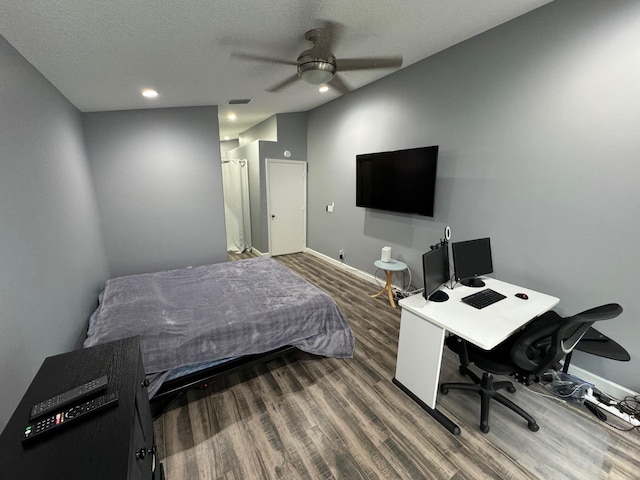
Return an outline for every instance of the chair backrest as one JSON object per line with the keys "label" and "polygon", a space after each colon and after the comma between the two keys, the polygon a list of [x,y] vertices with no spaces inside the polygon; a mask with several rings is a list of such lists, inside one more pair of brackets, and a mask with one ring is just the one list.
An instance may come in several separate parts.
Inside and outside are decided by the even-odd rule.
{"label": "chair backrest", "polygon": [[620,305],[613,303],[593,308],[577,314],[571,317],[560,317],[556,312],[547,312],[536,319],[524,328],[512,345],[511,352],[511,360],[522,371],[535,374],[543,373],[555,365],[571,351],[594,322],[611,319],[621,314],[623,310]]}

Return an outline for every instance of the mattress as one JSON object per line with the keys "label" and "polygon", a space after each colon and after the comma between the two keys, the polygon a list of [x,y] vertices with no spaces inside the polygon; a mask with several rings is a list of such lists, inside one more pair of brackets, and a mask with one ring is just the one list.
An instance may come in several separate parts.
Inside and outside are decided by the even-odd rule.
{"label": "mattress", "polygon": [[151,397],[163,381],[173,370],[206,362],[217,362],[250,354],[260,354],[289,344],[309,353],[338,358],[347,358],[353,355],[355,341],[349,325],[333,299],[322,291],[271,258],[260,257],[251,259],[144,274],[125,276],[108,280],[100,295],[98,308],[90,318],[85,347],[132,336],[139,336],[145,372],[154,382],[149,391]]}

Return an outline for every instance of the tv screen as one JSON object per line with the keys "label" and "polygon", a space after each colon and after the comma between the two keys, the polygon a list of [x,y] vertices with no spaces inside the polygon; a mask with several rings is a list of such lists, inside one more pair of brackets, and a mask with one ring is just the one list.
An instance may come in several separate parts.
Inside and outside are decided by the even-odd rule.
{"label": "tv screen", "polygon": [[430,146],[417,148],[387,152],[360,154],[356,156],[356,206],[374,209],[427,216],[434,216],[434,203],[438,150],[439,146]]}

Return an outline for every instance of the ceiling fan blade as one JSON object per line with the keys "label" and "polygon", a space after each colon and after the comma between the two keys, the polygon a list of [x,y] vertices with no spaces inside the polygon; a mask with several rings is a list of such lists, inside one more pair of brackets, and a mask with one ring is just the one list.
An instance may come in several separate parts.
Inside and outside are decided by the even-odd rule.
{"label": "ceiling fan blade", "polygon": [[329,86],[343,95],[349,93],[351,90],[349,86],[336,74],[332,80],[328,83],[328,87]]}
{"label": "ceiling fan blade", "polygon": [[231,55],[232,58],[236,58],[255,61],[258,61],[266,63],[272,63],[279,64],[292,65],[296,66],[297,65],[296,61],[293,61],[281,59],[262,56],[258,55],[243,53],[234,52]]}
{"label": "ceiling fan blade", "polygon": [[300,80],[300,77],[296,74],[292,76],[269,88],[265,91],[272,92],[277,92],[282,89],[290,85],[299,80]]}
{"label": "ceiling fan blade", "polygon": [[338,71],[351,71],[372,69],[395,68],[402,66],[403,58],[402,56],[392,56],[388,57],[376,57],[358,58],[336,59],[336,66]]}

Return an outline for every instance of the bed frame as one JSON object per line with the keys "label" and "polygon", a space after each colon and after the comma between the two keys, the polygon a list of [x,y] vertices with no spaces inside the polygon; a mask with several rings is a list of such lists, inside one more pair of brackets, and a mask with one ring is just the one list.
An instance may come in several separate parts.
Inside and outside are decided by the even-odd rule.
{"label": "bed frame", "polygon": [[259,364],[266,363],[293,351],[298,351],[297,347],[289,346],[285,346],[268,352],[240,357],[218,365],[195,372],[164,382],[158,391],[150,400],[152,417],[155,419],[161,415],[170,405],[188,390],[194,388],[206,389],[211,382],[216,381],[229,374],[243,370]]}

